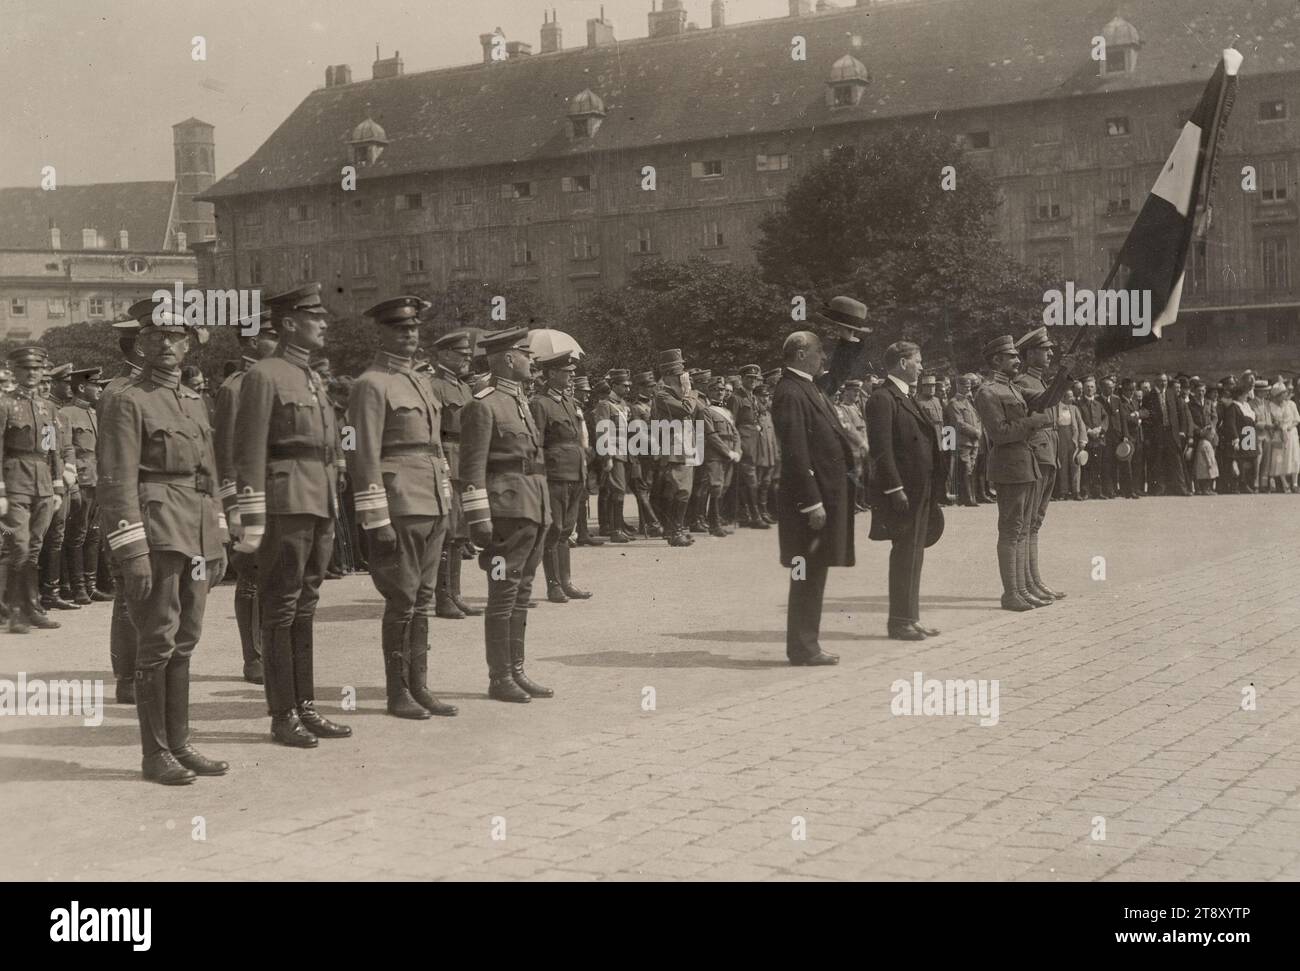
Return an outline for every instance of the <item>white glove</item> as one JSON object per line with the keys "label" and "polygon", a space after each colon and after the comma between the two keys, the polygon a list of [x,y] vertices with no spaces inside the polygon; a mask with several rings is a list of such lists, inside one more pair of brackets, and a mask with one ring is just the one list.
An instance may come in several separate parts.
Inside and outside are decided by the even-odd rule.
{"label": "white glove", "polygon": [[62,506],[63,500],[62,496],[56,493],[53,497],[54,502],[53,506],[53,510],[55,513],[59,512]]}
{"label": "white glove", "polygon": [[9,509],[8,501],[6,497],[0,496],[0,517],[7,516]]}
{"label": "white glove", "polygon": [[246,526],[242,528],[242,533],[234,548],[237,552],[252,554],[257,551],[262,541],[265,530],[265,526]]}
{"label": "white glove", "polygon": [[63,480],[66,486],[70,488],[77,485],[77,473],[75,467],[71,467],[65,465],[63,469]]}
{"label": "white glove", "polygon": [[741,459],[741,453],[734,451],[729,452],[729,456],[732,462],[735,463],[739,462]]}

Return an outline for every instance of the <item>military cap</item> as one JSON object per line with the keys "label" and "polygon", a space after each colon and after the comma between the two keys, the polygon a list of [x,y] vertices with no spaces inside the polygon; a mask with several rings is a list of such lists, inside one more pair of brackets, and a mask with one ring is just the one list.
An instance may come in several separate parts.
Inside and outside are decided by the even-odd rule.
{"label": "military cap", "polygon": [[617,383],[630,382],[631,378],[629,369],[611,369],[606,376],[606,381],[612,385]]}
{"label": "military cap", "polygon": [[294,312],[319,315],[327,315],[328,311],[321,301],[321,284],[317,282],[303,285],[285,292],[265,298],[265,302],[277,313]]}
{"label": "military cap", "polygon": [[855,389],[861,389],[863,386],[863,381],[856,379],[851,379],[844,382],[844,388]]}
{"label": "military cap", "polygon": [[457,350],[468,351],[472,350],[472,335],[465,331],[461,330],[450,332],[439,337],[433,341],[432,347],[436,350]]}
{"label": "military cap", "polygon": [[1254,387],[1256,391],[1267,389],[1270,386],[1267,380],[1257,378],[1254,382]]}
{"label": "military cap", "polygon": [[484,334],[479,337],[478,346],[483,353],[489,355],[515,349],[527,349],[529,332],[527,328],[514,328],[506,330]]}
{"label": "military cap", "polygon": [[7,359],[11,366],[18,367],[43,367],[47,365],[48,359],[44,348],[37,345],[30,345],[15,349],[9,352]]}
{"label": "military cap", "polygon": [[652,371],[642,371],[633,375],[633,383],[638,386],[645,386],[652,385],[655,381],[655,373]]}
{"label": "military cap", "polygon": [[782,367],[777,367],[769,370],[770,371],[765,372],[763,376],[765,380],[773,381],[779,379],[782,373]]}
{"label": "military cap", "polygon": [[656,364],[661,374],[678,374],[684,370],[684,362],[681,349],[670,349],[658,352]]}
{"label": "military cap", "polygon": [[729,387],[725,377],[720,375],[708,379],[707,384],[708,390],[723,389]]}
{"label": "military cap", "polygon": [[693,384],[697,383],[704,384],[708,382],[712,377],[712,373],[711,369],[693,369],[688,373]]}
{"label": "military cap", "polygon": [[364,316],[374,319],[378,325],[401,326],[419,323],[419,315],[432,306],[430,302],[415,296],[399,296],[379,303],[364,311]]}
{"label": "military cap", "polygon": [[74,385],[88,382],[93,383],[99,382],[102,371],[102,367],[88,367],[80,369],[73,370],[69,376]]}
{"label": "military cap", "polygon": [[151,328],[169,331],[189,331],[193,333],[200,344],[207,344],[210,334],[205,327],[186,322],[182,312],[175,306],[170,292],[165,292],[161,298],[148,297],[131,305],[127,312],[129,317],[135,320],[142,331]]}
{"label": "military cap", "polygon": [[813,311],[814,318],[822,322],[850,328],[858,333],[869,334],[873,331],[866,325],[867,311],[866,305],[848,296],[836,296],[822,309]]}
{"label": "military cap", "polygon": [[538,362],[543,371],[558,370],[576,371],[577,365],[577,359],[571,352],[566,350],[541,358]]}
{"label": "military cap", "polygon": [[575,377],[573,386],[574,390],[587,391],[591,391],[589,377],[585,375]]}
{"label": "military cap", "polygon": [[48,376],[53,380],[64,380],[70,378],[73,371],[74,365],[70,362],[49,369]]}
{"label": "military cap", "polygon": [[1017,350],[1023,350],[1056,347],[1048,335],[1046,326],[1033,329],[1022,336],[1013,344]]}
{"label": "military cap", "polygon": [[987,360],[1001,354],[1009,353],[1018,355],[1018,345],[1010,335],[1002,335],[987,342],[983,348],[983,357]]}
{"label": "military cap", "polygon": [[132,317],[128,316],[122,318],[116,319],[111,322],[111,328],[118,330],[129,330],[134,331],[139,329],[139,321]]}
{"label": "military cap", "polygon": [[240,340],[253,340],[265,334],[278,338],[279,334],[272,309],[265,306],[257,315],[251,315],[242,319],[238,323]]}
{"label": "military cap", "polygon": [[936,385],[937,381],[936,376],[932,374],[921,375],[919,382],[920,385]]}
{"label": "military cap", "polygon": [[762,372],[760,366],[756,364],[746,364],[739,369],[739,377],[762,377]]}

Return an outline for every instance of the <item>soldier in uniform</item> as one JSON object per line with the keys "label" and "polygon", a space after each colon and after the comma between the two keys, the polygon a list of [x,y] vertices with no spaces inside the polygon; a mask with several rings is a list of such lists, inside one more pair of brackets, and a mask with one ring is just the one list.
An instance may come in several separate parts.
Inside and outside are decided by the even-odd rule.
{"label": "soldier in uniform", "polygon": [[483,549],[479,562],[488,574],[488,602],[485,618],[485,640],[490,699],[521,703],[553,696],[553,691],[530,680],[524,670],[528,605],[534,576],[543,554],[546,532],[552,520],[541,435],[520,385],[530,374],[532,354],[528,346],[528,330],[522,327],[481,336],[479,344],[488,356],[493,377],[490,386],[478,392],[462,414],[461,476],[464,483],[462,505],[473,541]]}
{"label": "soldier in uniform", "polygon": [[451,475],[441,442],[441,405],[427,379],[413,371],[413,356],[419,341],[419,315],[432,304],[412,295],[382,301],[364,313],[377,323],[379,349],[372,364],[353,384],[346,417],[355,432],[356,447],[348,455],[358,525],[368,533],[370,576],[386,603],[381,628],[388,713],[403,719],[427,719],[432,715],[455,716],[459,709],[436,699],[427,686],[429,618],[433,608],[435,584],[452,505]]}
{"label": "soldier in uniform", "polygon": [[974,468],[983,431],[980,419],[971,396],[972,375],[964,374],[957,378],[956,393],[945,405],[945,417],[947,424],[954,428],[957,434],[958,492],[960,503],[965,506],[978,506],[974,483]]}
{"label": "soldier in uniform", "polygon": [[595,451],[586,420],[591,389],[589,376],[582,375],[574,377],[572,395],[579,416],[582,420],[582,444],[586,459],[587,479],[584,483],[583,494],[577,517],[576,546],[602,546],[608,541],[605,537],[591,533],[589,529],[589,513],[587,497],[590,493],[589,483],[594,476],[593,468],[596,464]]}
{"label": "soldier in uniform", "polygon": [[724,494],[732,479],[734,469],[741,460],[741,439],[730,412],[722,403],[726,396],[727,382],[721,375],[713,378],[708,387],[708,408],[711,420],[706,433],[704,471],[705,479],[707,518],[710,536],[721,537],[729,535],[722,525],[721,508]]}
{"label": "soldier in uniform", "polygon": [[[660,493],[663,512],[664,532],[668,545],[678,547],[693,544],[686,519],[692,492],[694,473],[687,447],[687,438],[693,436],[694,426],[690,424],[696,415],[695,399],[690,395],[691,387],[689,375],[685,371],[681,349],[671,349],[659,352],[657,363],[660,379],[655,389],[652,407],[652,419],[658,422],[675,422],[670,426],[661,426],[672,430],[667,442],[668,453],[660,456]],[[692,450],[702,446],[691,439]]]}
{"label": "soldier in uniform", "polygon": [[[216,496],[216,468],[206,408],[197,393],[181,384],[180,368],[193,334],[165,299],[152,311],[132,308],[141,325],[138,339],[147,365],[144,374],[107,400],[101,424],[100,498],[109,548],[124,577],[124,598],[139,634],[135,676],[135,696],[143,750],[142,769],[145,780],[168,785],[189,784],[199,775],[224,775],[229,764],[204,757],[190,745],[189,710],[190,658],[200,638],[208,591],[221,581],[225,568],[223,519]],[[192,337],[200,341],[207,335],[199,329]]]}
{"label": "soldier in uniform", "polygon": [[754,391],[762,382],[761,368],[756,364],[747,364],[740,369],[739,386],[733,389],[731,409],[741,441],[742,458],[737,472],[738,506],[738,522],[740,526],[765,529],[770,528],[770,523],[762,516],[758,498],[758,476],[756,462],[760,433],[758,411]]}
{"label": "soldier in uniform", "polygon": [[565,603],[572,599],[589,599],[592,594],[574,586],[571,581],[571,564],[568,538],[573,532],[585,494],[586,458],[582,443],[584,423],[570,393],[577,360],[567,351],[548,356],[540,361],[546,381],[545,390],[533,397],[530,408],[543,445],[550,506],[550,517],[544,543],[542,563],[547,585],[548,600],[555,603]]}
{"label": "soldier in uniform", "polygon": [[[628,468],[632,487],[638,506],[638,531],[643,537],[650,538],[662,536],[662,529],[654,505],[655,466],[651,454],[630,457]],[[651,411],[651,396],[654,385],[654,371],[645,371],[633,375],[633,385],[632,400],[629,406],[629,437],[639,434],[638,429],[643,429],[648,436]]]}
{"label": "soldier in uniform", "polygon": [[32,626],[44,629],[57,629],[61,625],[44,614],[39,601],[38,565],[42,542],[53,516],[63,504],[64,484],[56,418],[53,409],[39,391],[39,383],[48,364],[43,348],[26,346],[11,352],[8,360],[18,382],[13,395],[0,401],[0,466],[3,470],[3,480],[0,484],[0,514],[5,530],[4,560],[7,569],[4,599],[9,612],[9,633],[27,634]]}
{"label": "soldier in uniform", "polygon": [[865,415],[859,401],[863,382],[857,379],[850,379],[845,382],[835,406],[841,425],[852,442],[854,463],[853,471],[854,491],[853,502],[860,511],[863,506],[864,478],[868,452],[867,429]]}
{"label": "soldier in uniform", "polygon": [[[631,541],[624,519],[623,510],[629,479],[629,456],[620,448],[613,448],[606,454],[597,454],[600,487],[598,500],[604,511],[601,520],[608,524],[608,538],[610,542],[619,544]],[[598,442],[603,441],[616,445],[620,440],[620,427],[625,427],[631,415],[626,398],[630,395],[632,385],[629,371],[625,369],[613,369],[605,376],[610,390],[591,409]]]}
{"label": "soldier in uniform", "polygon": [[1003,590],[1001,605],[1003,609],[1022,612],[1050,603],[1028,594],[1028,536],[1040,490],[1048,475],[1036,457],[1032,442],[1040,431],[1054,426],[1054,416],[1044,412],[1032,413],[1015,379],[1020,367],[1020,356],[1011,336],[1002,336],[989,341],[984,348],[984,358],[993,371],[993,378],[980,386],[974,402],[990,445],[987,466],[988,480],[996,486],[999,512],[997,554]]}
{"label": "soldier in uniform", "polygon": [[435,605],[436,617],[454,619],[480,615],[483,611],[463,601],[461,586],[463,560],[461,552],[469,537],[460,503],[463,486],[459,473],[460,435],[460,422],[463,409],[472,399],[473,394],[466,380],[472,356],[472,338],[466,331],[448,333],[433,343],[438,365],[431,375],[433,391],[440,404],[442,446],[450,468],[452,495],[447,538],[440,560]]}
{"label": "soldier in uniform", "polygon": [[[1036,431],[1029,442],[1042,472],[1034,504],[1027,546],[1027,589],[1030,595],[1046,604],[1064,598],[1066,594],[1058,592],[1047,586],[1040,575],[1038,559],[1038,537],[1050,503],[1060,461],[1057,429],[1054,421]],[[1031,411],[1041,411],[1040,403],[1047,390],[1044,381],[1044,370],[1050,365],[1055,345],[1050,339],[1045,326],[1030,331],[1016,341],[1016,348],[1025,361],[1025,371],[1015,379]]]}
{"label": "soldier in uniform", "polygon": [[64,574],[64,542],[68,515],[78,491],[75,454],[69,425],[62,409],[72,401],[70,378],[74,366],[70,362],[47,370],[39,386],[49,408],[55,417],[58,453],[60,458],[64,488],[64,501],[53,515],[42,544],[38,567],[40,580],[40,604],[43,609],[79,610],[70,587],[70,578]]}
{"label": "soldier in uniform", "polygon": [[[219,495],[233,540],[237,543],[242,535],[234,460],[235,444],[239,436],[238,409],[240,391],[245,375],[257,362],[274,353],[279,338],[270,308],[266,308],[258,315],[256,332],[247,321],[240,328],[241,367],[223,382],[216,395],[214,430],[215,457],[219,476]],[[256,555],[231,549],[230,564],[237,574],[234,602],[235,617],[241,645],[244,681],[260,685],[264,683]]]}
{"label": "soldier in uniform", "polygon": [[68,428],[73,448],[73,458],[78,487],[77,493],[70,497],[70,511],[66,525],[65,560],[65,573],[69,578],[74,602],[80,606],[114,599],[96,589],[100,536],[97,499],[98,468],[97,461],[98,424],[96,408],[102,392],[101,367],[74,370],[70,376],[72,399],[62,410],[62,416]]}
{"label": "soldier in uniform", "polygon": [[266,299],[281,337],[276,353],[256,363],[244,375],[238,405],[240,435],[235,443],[234,456],[242,535],[235,551],[257,554],[258,594],[262,617],[262,649],[266,696],[272,717],[271,734],[276,743],[310,749],[322,738],[350,737],[352,728],[331,722],[316,710],[313,659],[314,614],[333,545],[334,519],[338,505],[335,414],[319,375],[309,366],[312,353],[324,346],[328,312],[320,300],[320,283],[312,283]]}
{"label": "soldier in uniform", "polygon": [[761,518],[770,525],[775,523],[775,517],[770,510],[769,505],[773,507],[772,496],[774,478],[779,462],[779,452],[776,433],[771,414],[772,392],[766,384],[759,384],[754,391],[759,432],[756,439],[755,462],[756,482],[756,501]]}

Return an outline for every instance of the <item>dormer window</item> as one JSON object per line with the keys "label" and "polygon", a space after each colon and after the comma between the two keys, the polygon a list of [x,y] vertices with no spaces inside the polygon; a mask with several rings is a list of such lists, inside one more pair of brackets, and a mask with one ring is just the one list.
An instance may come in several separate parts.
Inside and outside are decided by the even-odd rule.
{"label": "dormer window", "polygon": [[571,121],[574,138],[588,138],[591,134],[591,121],[587,118],[578,118]]}
{"label": "dormer window", "polygon": [[864,65],[850,54],[846,54],[832,65],[828,84],[827,102],[831,108],[844,108],[858,105],[870,80],[870,76]]}
{"label": "dormer window", "polygon": [[1132,24],[1117,16],[1103,27],[1102,36],[1105,43],[1105,58],[1101,66],[1101,76],[1134,72],[1136,66],[1137,51],[1141,44],[1140,36]]}
{"label": "dormer window", "polygon": [[371,118],[367,118],[354,128],[349,139],[349,144],[352,149],[352,161],[358,168],[374,165],[389,143],[384,129]]}
{"label": "dormer window", "polygon": [[606,115],[605,107],[602,99],[590,89],[585,89],[570,100],[568,118],[570,135],[573,140],[582,140],[592,138],[598,130]]}

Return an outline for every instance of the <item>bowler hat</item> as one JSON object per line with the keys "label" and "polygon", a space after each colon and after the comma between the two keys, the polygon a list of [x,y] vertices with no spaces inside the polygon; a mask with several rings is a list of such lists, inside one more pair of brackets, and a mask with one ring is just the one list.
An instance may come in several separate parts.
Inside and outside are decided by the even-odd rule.
{"label": "bowler hat", "polygon": [[1088,462],[1090,457],[1086,448],[1079,448],[1074,455],[1074,460],[1075,464],[1081,467],[1086,465]]}
{"label": "bowler hat", "polygon": [[1129,440],[1125,439],[1120,442],[1116,447],[1115,452],[1116,458],[1122,461],[1128,460],[1133,455],[1133,445]]}

